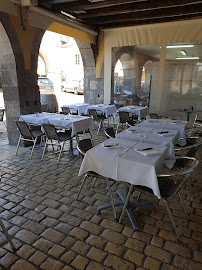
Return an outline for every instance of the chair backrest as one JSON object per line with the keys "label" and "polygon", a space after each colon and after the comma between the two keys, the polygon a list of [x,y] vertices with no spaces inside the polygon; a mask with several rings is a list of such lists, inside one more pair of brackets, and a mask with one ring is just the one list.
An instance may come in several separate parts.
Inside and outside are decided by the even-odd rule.
{"label": "chair backrest", "polygon": [[44,130],[46,135],[49,140],[55,140],[59,141],[58,135],[56,129],[54,125],[50,124],[42,124]]}
{"label": "chair backrest", "polygon": [[93,148],[93,144],[90,138],[85,138],[87,139],[83,139],[79,141],[78,140],[77,148],[79,152],[83,155],[85,155],[86,152],[92,148]]}
{"label": "chair backrest", "polygon": [[21,135],[24,139],[28,139],[32,140],[34,139],[32,135],[31,131],[27,123],[23,121],[16,121],[16,124]]}
{"label": "chair backrest", "polygon": [[130,121],[129,113],[130,112],[120,111],[119,112],[119,122],[122,123],[126,123],[129,119]]}
{"label": "chair backrest", "polygon": [[47,110],[48,105],[47,104],[43,104],[42,106],[41,104],[41,112],[46,112]]}
{"label": "chair backrest", "polygon": [[0,121],[3,121],[5,109],[0,109]]}
{"label": "chair backrest", "polygon": [[113,128],[111,127],[107,127],[104,131],[107,138],[115,138],[115,133]]}
{"label": "chair backrest", "polygon": [[98,118],[97,111],[94,109],[88,109],[88,112],[92,117],[94,121],[98,122]]}
{"label": "chair backrest", "polygon": [[62,111],[62,114],[70,114],[70,110],[69,107],[61,107]]}
{"label": "chair backrest", "polygon": [[[192,173],[195,168],[199,163],[199,160],[195,159],[197,158],[189,157],[177,157],[176,160],[181,160],[182,162],[185,160],[187,160],[187,165],[182,170],[175,172],[173,168],[171,173],[158,175],[158,179],[160,190],[164,193],[161,187],[161,185],[164,186],[166,197],[167,197],[166,200],[171,201],[176,194],[181,188],[188,179],[190,179],[190,177]],[[171,188],[163,183],[164,181],[163,177],[178,177],[176,176],[181,176],[181,180],[178,180],[175,185],[172,185],[172,188]],[[163,197],[163,195],[161,192],[161,196]]]}
{"label": "chair backrest", "polygon": [[158,114],[154,113],[150,113],[150,118],[155,119],[159,119],[160,117]]}

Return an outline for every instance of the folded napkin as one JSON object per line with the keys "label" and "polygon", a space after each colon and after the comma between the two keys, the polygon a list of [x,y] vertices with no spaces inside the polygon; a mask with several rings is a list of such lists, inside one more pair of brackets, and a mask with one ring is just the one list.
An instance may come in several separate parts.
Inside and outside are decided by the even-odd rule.
{"label": "folded napkin", "polygon": [[127,129],[127,131],[133,133],[138,133],[143,131],[140,129],[135,130],[131,130]]}
{"label": "folded napkin", "polygon": [[105,148],[110,149],[114,148],[119,147],[119,144],[117,143],[102,143],[102,144]]}
{"label": "folded napkin", "polygon": [[152,155],[150,156],[155,155],[160,153],[156,150],[151,148],[146,148],[144,149],[136,149],[137,152],[143,154],[141,155],[149,156]]}

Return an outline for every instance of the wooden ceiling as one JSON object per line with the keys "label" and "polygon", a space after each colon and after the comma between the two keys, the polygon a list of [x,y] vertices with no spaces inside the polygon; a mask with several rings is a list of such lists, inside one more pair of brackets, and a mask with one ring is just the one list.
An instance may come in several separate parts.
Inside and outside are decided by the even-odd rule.
{"label": "wooden ceiling", "polygon": [[128,0],[38,0],[38,4],[39,6],[55,13],[64,13],[68,16],[72,16],[83,23],[98,28],[98,27],[105,28],[120,27],[124,26],[139,25],[154,23],[159,23],[194,18],[202,16],[202,1],[198,0],[136,0],[132,1]]}

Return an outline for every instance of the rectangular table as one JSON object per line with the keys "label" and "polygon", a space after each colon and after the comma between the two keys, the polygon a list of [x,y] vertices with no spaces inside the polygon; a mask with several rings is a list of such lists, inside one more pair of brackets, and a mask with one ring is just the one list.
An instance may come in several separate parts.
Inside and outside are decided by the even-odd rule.
{"label": "rectangular table", "polygon": [[[179,131],[179,137],[181,138],[185,138],[186,136],[186,132],[185,130],[188,124],[188,121],[173,120],[163,119],[150,119],[143,121],[137,126],[151,128],[155,129],[166,130],[172,131],[170,130],[175,130]],[[186,144],[186,140],[184,139],[185,140],[180,140],[178,143],[182,146],[184,146]]]}
{"label": "rectangular table", "polygon": [[67,107],[71,110],[69,111],[73,110],[74,111],[78,111],[78,115],[81,115],[83,113],[85,114],[88,107],[89,106],[91,105],[87,103],[77,103],[75,104],[65,105],[61,106],[65,108],[66,107]]}
{"label": "rectangular table", "polygon": [[84,131],[87,129],[91,129],[93,126],[93,121],[91,117],[80,116],[74,115],[66,115],[50,113],[36,113],[38,114],[21,115],[19,121],[24,121],[30,124],[33,124],[40,125],[44,123],[49,123],[62,128],[71,129],[72,131],[71,135],[72,137],[78,132]]}
{"label": "rectangular table", "polygon": [[167,133],[164,133],[160,134],[162,131],[158,129],[152,130],[154,129],[142,127],[133,126],[129,128],[116,135],[116,138],[121,139],[127,140],[135,142],[149,143],[150,144],[166,146],[168,147],[165,164],[170,168],[174,165],[175,159],[175,151],[174,146],[176,143],[178,139],[179,135],[179,131],[173,130]]}
{"label": "rectangular table", "polygon": [[110,117],[111,116],[117,112],[117,109],[115,105],[108,105],[102,104],[98,104],[96,105],[92,105],[88,106],[87,110],[86,111],[87,115],[88,113],[88,109],[95,109],[99,115],[99,112],[104,114],[106,118]]}
{"label": "rectangular table", "polygon": [[[167,154],[168,147],[156,145],[152,145],[152,148],[157,152],[147,156],[145,151],[138,151],[135,149],[141,149],[147,147],[151,147],[151,144],[140,143],[118,139],[112,139],[112,138],[96,146],[90,150],[86,153],[83,161],[80,168],[79,177],[89,171],[93,171],[105,177],[108,177],[117,181],[124,181],[136,185],[143,185],[148,187],[152,189],[157,197],[160,198],[160,194],[156,172],[160,172],[165,159]],[[107,143],[118,144],[120,145],[117,147],[112,147],[108,148],[103,145]],[[125,152],[125,155],[121,154]]]}
{"label": "rectangular table", "polygon": [[[152,146],[150,144],[140,143],[117,139],[110,139],[86,152],[85,156],[80,168],[79,175],[80,176],[90,171],[95,172],[102,176],[118,181],[124,182],[124,194],[119,190],[115,191],[120,199],[121,200],[114,203],[115,206],[124,206],[128,192],[127,183],[134,185],[142,185],[151,188],[156,196],[159,198],[161,197],[159,187],[157,176],[157,173],[161,171],[167,152],[167,146],[152,145],[153,150],[143,151],[139,151],[144,148]],[[129,218],[135,231],[139,228],[131,210],[139,207],[148,208],[152,208],[152,205],[144,203],[143,204],[139,203],[129,203],[126,209]],[[103,209],[111,207],[110,203],[97,207],[98,214]],[[114,145],[114,147],[104,147],[109,144]]]}
{"label": "rectangular table", "polygon": [[128,113],[133,114],[134,114],[138,116],[138,120],[141,120],[142,118],[146,118],[146,116],[148,113],[148,107],[134,106],[125,106],[118,109],[118,111],[130,112]]}
{"label": "rectangular table", "polygon": [[56,127],[60,127],[73,130],[72,131],[71,135],[72,137],[75,135],[79,132],[86,131],[84,130],[93,128],[94,125],[93,120],[91,117],[82,116],[74,115],[58,115],[57,117],[53,117],[49,119],[48,120],[49,123],[55,125]]}

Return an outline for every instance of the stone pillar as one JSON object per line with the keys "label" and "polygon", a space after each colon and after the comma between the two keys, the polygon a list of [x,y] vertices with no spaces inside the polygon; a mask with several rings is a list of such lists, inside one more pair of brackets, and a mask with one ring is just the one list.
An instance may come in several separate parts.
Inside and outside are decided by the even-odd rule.
{"label": "stone pillar", "polygon": [[86,103],[95,104],[103,103],[104,101],[104,77],[103,66],[102,69],[100,78],[96,78],[95,61],[93,50],[90,44],[86,42],[80,41],[75,39],[75,40],[80,51],[84,67],[84,100]]}
{"label": "stone pillar", "polygon": [[15,30],[15,27],[19,27],[13,25],[8,15],[4,13],[0,12],[0,20],[2,24],[0,24],[0,68],[2,83],[3,92],[6,114],[7,128],[9,143],[15,145],[19,137],[16,126],[15,121],[19,119],[20,115],[24,114],[37,112],[40,111],[41,106],[40,101],[40,95],[37,83],[37,74],[36,70],[38,57],[38,53],[37,53],[43,33],[40,29],[38,33],[37,30],[35,36],[32,43],[32,54],[27,56],[31,58],[31,65],[30,69],[25,69],[24,60],[24,56],[21,48],[20,43]]}

